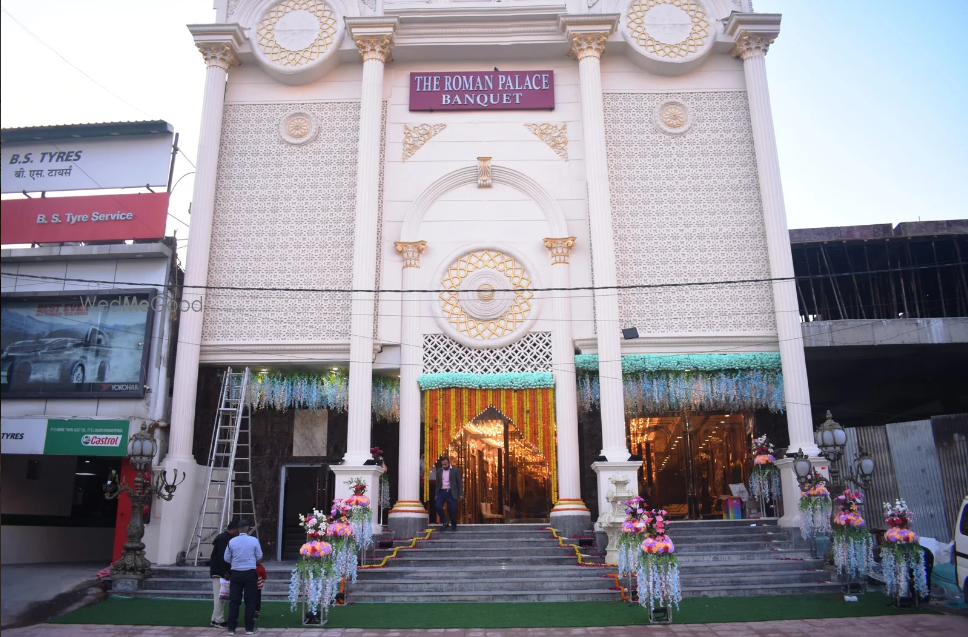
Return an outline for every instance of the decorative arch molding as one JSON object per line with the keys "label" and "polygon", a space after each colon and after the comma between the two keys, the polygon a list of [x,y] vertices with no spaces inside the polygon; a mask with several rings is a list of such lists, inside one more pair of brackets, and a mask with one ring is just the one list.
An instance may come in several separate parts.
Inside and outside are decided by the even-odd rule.
{"label": "decorative arch molding", "polygon": [[[732,11],[742,11],[748,4],[742,0],[700,0],[705,8],[717,19],[727,18]],[[589,9],[589,13],[598,14],[605,14],[618,13],[624,15],[627,11],[631,0],[600,0]]]}
{"label": "decorative arch molding", "polygon": [[[476,185],[478,181],[478,169],[476,165],[456,170],[441,177],[427,187],[414,201],[406,215],[401,232],[400,241],[415,241],[420,239],[420,226],[427,213],[436,201],[445,194],[465,185]],[[548,236],[567,236],[568,232],[564,215],[555,199],[535,180],[516,170],[497,165],[491,165],[492,183],[509,186],[532,200],[542,212],[548,224]]]}

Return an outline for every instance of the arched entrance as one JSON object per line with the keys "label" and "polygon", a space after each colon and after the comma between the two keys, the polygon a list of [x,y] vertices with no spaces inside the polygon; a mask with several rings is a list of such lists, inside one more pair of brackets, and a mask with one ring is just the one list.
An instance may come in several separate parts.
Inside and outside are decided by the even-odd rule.
{"label": "arched entrance", "polygon": [[547,522],[557,495],[556,472],[556,435],[553,388],[523,390],[505,389],[488,390],[454,388],[424,391],[424,420],[423,435],[425,467],[425,499],[431,499],[429,475],[434,462],[445,454],[461,469],[464,477],[465,500],[459,513],[462,523]]}

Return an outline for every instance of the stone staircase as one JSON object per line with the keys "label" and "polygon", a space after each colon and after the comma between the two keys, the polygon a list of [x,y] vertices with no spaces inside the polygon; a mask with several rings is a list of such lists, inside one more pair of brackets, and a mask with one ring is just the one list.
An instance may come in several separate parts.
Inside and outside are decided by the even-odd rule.
{"label": "stone staircase", "polygon": [[620,596],[613,578],[606,578],[606,568],[578,566],[573,547],[560,547],[552,537],[547,524],[496,525],[462,525],[456,533],[435,531],[430,540],[418,541],[416,550],[403,550],[383,568],[362,570],[348,597],[355,602],[502,602],[619,600]]}
{"label": "stone staircase", "polygon": [[680,581],[684,597],[727,597],[839,592],[839,584],[830,581],[831,573],[822,569],[822,560],[814,558],[811,551],[801,541],[797,530],[778,527],[775,519],[758,520],[675,521],[669,524],[667,531],[675,543],[680,567]]}
{"label": "stone staircase", "polygon": [[[417,541],[416,548],[402,550],[382,568],[360,570],[357,583],[349,587],[347,601],[355,603],[382,602],[441,602],[618,601],[621,597],[612,575],[615,567],[578,566],[573,547],[560,547],[545,524],[489,525],[462,525],[456,533],[434,531],[430,539]],[[798,531],[778,527],[775,519],[759,520],[674,521],[667,528],[676,545],[684,597],[750,596],[836,592],[840,588],[800,541]],[[211,585],[207,567],[155,567],[143,590],[128,594],[141,597],[211,599]],[[266,562],[268,577],[263,593],[264,600],[286,600],[293,561]],[[582,548],[584,563],[601,563],[603,558],[592,547]],[[393,549],[379,549],[366,563],[378,562]],[[394,546],[407,546],[411,542],[399,540]]]}

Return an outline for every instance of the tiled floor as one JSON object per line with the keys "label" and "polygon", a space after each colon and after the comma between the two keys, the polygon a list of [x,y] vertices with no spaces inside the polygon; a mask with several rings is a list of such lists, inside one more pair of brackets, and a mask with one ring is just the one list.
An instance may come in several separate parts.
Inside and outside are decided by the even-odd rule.
{"label": "tiled floor", "polygon": [[[752,623],[699,624],[660,626],[589,628],[467,629],[380,630],[362,629],[263,629],[256,634],[268,637],[414,637],[439,635],[443,637],[555,637],[559,636],[622,637],[815,637],[853,637],[877,635],[934,636],[963,637],[968,634],[968,618],[948,615],[914,615],[816,620],[777,621]],[[7,631],[3,637],[214,637],[227,634],[222,629],[196,628],[45,624]],[[237,634],[245,634],[241,628]]]}

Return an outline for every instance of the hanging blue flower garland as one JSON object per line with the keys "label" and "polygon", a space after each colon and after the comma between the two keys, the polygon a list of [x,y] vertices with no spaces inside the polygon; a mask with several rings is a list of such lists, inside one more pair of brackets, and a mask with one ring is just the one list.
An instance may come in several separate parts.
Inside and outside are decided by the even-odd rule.
{"label": "hanging blue flower garland", "polygon": [[[348,402],[348,377],[343,371],[334,371],[324,374],[253,374],[249,381],[249,395],[253,410],[274,409],[280,411],[291,409],[305,409],[314,410],[327,409],[338,412],[346,411]],[[372,386],[372,411],[377,418],[389,421],[399,421],[399,379],[395,377],[374,376]]]}
{"label": "hanging blue flower garland", "polygon": [[[765,408],[775,412],[783,410],[783,386],[779,353],[740,353],[736,354],[669,355],[630,355],[622,357],[623,385],[627,415],[632,416],[681,410],[685,408],[700,410],[727,410],[744,411]],[[601,398],[598,371],[598,357],[594,355],[577,355],[575,359],[576,363],[579,404],[584,412],[597,407]]]}

